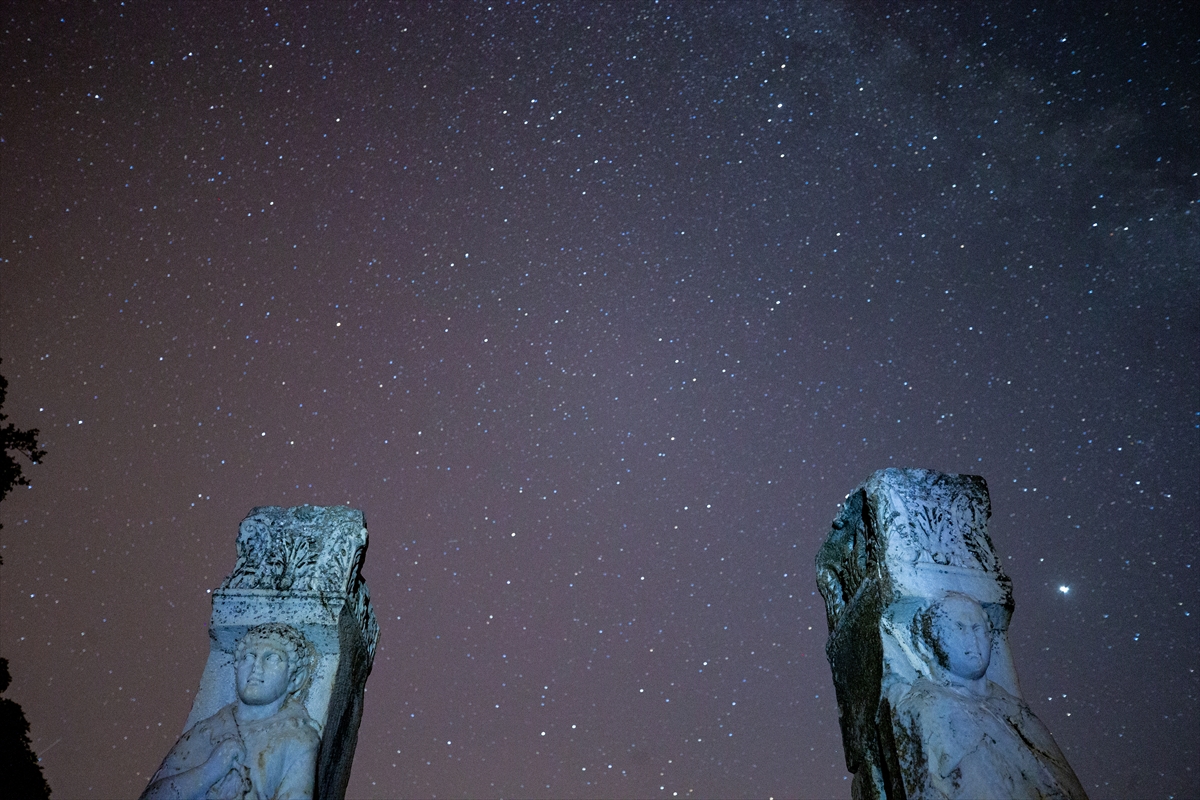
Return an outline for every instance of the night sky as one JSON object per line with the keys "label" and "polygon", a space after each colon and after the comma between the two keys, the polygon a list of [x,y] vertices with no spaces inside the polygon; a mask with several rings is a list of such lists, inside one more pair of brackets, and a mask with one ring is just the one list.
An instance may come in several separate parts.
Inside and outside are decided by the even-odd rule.
{"label": "night sky", "polygon": [[1200,133],[1200,31],[1182,3],[1100,4],[613,3],[49,4],[6,3],[0,47],[0,344],[11,422],[40,429],[47,456],[3,505],[1,646],[56,798],[136,796],[182,729],[207,655],[210,592],[232,568],[238,521],[255,505],[345,504],[365,510],[371,541],[365,571],[382,628],[350,785],[350,797],[850,796],[812,560],[844,495],[879,467],[916,466],[984,475],[992,492],[991,536],[1016,589],[1011,643],[1025,694],[1095,798],[1200,795],[1197,521],[1200,510]]}

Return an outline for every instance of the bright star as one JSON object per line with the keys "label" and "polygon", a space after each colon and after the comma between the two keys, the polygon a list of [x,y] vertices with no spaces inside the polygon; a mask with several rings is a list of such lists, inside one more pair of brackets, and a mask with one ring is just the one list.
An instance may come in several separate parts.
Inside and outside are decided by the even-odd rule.
{"label": "bright star", "polygon": [[1057,588],[1061,593],[1066,594],[1070,592],[1070,587],[1065,585],[1061,585]]}

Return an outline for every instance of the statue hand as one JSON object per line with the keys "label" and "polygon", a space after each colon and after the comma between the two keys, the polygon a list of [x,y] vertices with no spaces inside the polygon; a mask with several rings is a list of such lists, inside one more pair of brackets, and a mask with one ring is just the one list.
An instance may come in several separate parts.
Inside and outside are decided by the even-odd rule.
{"label": "statue hand", "polygon": [[222,740],[213,751],[208,761],[221,766],[221,773],[228,771],[245,762],[246,754],[244,747],[239,739],[234,737],[230,737]]}
{"label": "statue hand", "polygon": [[250,788],[250,783],[245,773],[246,769],[245,765],[240,765],[225,774],[223,778],[211,787],[205,796],[213,800],[243,800]]}

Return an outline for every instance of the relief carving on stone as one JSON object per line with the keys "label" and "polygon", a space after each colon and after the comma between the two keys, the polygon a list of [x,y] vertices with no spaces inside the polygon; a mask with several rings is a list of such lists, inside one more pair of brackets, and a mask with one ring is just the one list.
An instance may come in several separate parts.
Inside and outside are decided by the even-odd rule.
{"label": "relief carving on stone", "polygon": [[992,510],[986,484],[981,477],[914,469],[887,469],[875,473],[848,496],[816,558],[817,584],[826,604],[830,635],[826,648],[834,679],[848,768],[854,775],[853,798],[954,798],[1027,797],[1086,798],[1085,792],[1049,732],[1022,699],[1006,633],[1013,609],[1011,582],[1004,573],[986,527]]}
{"label": "relief carving on stone", "polygon": [[310,800],[313,796],[320,739],[319,727],[308,714],[303,702],[316,664],[316,651],[300,632],[288,625],[270,623],[253,627],[238,643],[234,659],[237,700],[190,728],[170,751],[142,796],[142,800],[182,800],[259,798]]}
{"label": "relief carving on stone", "polygon": [[367,546],[366,522],[361,511],[346,507],[255,507],[240,524],[236,544],[237,558],[232,572],[212,594],[213,611],[209,627],[210,652],[184,732],[147,789],[143,797],[274,798],[314,798],[334,800],[345,795],[364,703],[365,683],[372,667],[379,629],[361,569]]}
{"label": "relief carving on stone", "polygon": [[366,530],[361,521],[361,513],[345,507],[300,506],[291,508],[275,507],[256,507],[240,524],[236,547],[238,555],[234,569],[221,585],[221,589],[268,589],[284,591],[316,591],[346,593],[350,591],[365,554]]}

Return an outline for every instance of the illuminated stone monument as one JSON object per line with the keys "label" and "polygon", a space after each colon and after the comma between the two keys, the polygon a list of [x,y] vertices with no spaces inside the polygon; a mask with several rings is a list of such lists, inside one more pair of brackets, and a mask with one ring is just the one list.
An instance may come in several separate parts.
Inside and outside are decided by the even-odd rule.
{"label": "illuminated stone monument", "polygon": [[360,571],[367,547],[367,532],[361,511],[344,507],[255,507],[240,525],[235,568],[213,595],[209,657],[184,732],[143,793],[143,798],[343,798],[348,781],[363,704],[365,684],[372,665],[379,630]]}
{"label": "illuminated stone monument", "polygon": [[848,770],[854,774],[852,796],[857,800],[881,798],[1086,798],[1085,791],[1050,734],[1021,697],[1007,636],[1013,605],[1011,581],[1004,573],[986,530],[992,508],[984,479],[917,469],[887,469],[876,472],[848,496],[816,558],[817,583],[825,602],[830,633],[826,648],[833,674]]}

